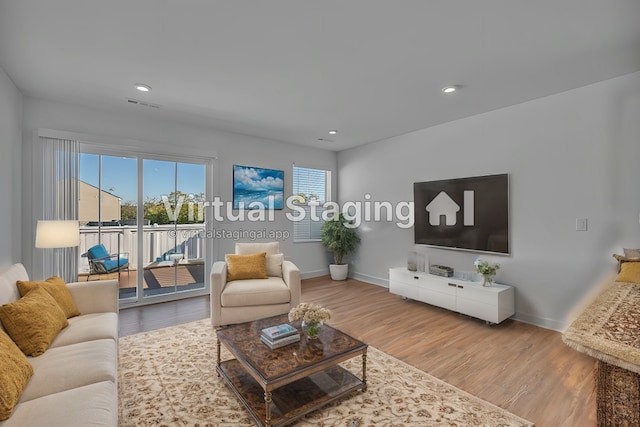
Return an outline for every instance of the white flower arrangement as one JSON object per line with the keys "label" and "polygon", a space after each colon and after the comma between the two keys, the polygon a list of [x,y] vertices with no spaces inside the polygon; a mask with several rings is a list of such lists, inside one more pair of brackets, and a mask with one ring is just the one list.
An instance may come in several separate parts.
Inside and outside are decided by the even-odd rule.
{"label": "white flower arrangement", "polygon": [[331,310],[322,307],[318,304],[314,303],[300,303],[299,305],[290,310],[288,315],[289,321],[300,320],[304,321],[306,323],[315,323],[324,322],[331,319]]}
{"label": "white flower arrangement", "polygon": [[495,264],[491,264],[485,260],[479,257],[473,262],[477,272],[484,276],[494,276],[500,268],[500,264],[496,263]]}

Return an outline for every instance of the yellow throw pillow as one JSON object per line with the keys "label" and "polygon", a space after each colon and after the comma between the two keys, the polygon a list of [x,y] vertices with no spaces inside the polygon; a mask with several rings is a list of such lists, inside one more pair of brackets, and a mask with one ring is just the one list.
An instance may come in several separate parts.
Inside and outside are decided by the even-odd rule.
{"label": "yellow throw pillow", "polygon": [[620,267],[620,272],[616,280],[616,281],[621,282],[627,282],[640,284],[640,262],[623,262]]}
{"label": "yellow throw pillow", "polygon": [[229,254],[225,256],[225,258],[227,265],[227,281],[250,279],[267,279],[266,260],[266,252],[256,254],[244,255]]}
{"label": "yellow throw pillow", "polygon": [[29,381],[34,371],[32,366],[26,357],[6,333],[0,331],[0,378],[3,378],[0,382],[0,422],[8,419],[12,414],[15,406],[19,400],[24,388]]}
{"label": "yellow throw pillow", "polygon": [[43,287],[36,287],[19,300],[0,306],[0,320],[8,334],[18,346],[26,356],[38,356],[44,353],[60,331],[69,324],[65,314],[50,294]]}
{"label": "yellow throw pillow", "polygon": [[21,296],[23,296],[36,287],[42,286],[55,300],[68,318],[80,315],[72,296],[63,279],[54,275],[45,281],[17,281],[17,286]]}

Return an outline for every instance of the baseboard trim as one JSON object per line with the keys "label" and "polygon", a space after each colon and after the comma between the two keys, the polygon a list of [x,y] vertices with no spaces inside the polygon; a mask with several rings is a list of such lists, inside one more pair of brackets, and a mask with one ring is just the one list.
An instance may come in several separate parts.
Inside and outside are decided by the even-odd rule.
{"label": "baseboard trim", "polygon": [[516,312],[516,314],[510,318],[521,322],[531,324],[543,328],[556,331],[562,333],[568,326],[565,322],[561,322],[553,319],[545,318],[537,316],[520,313]]}
{"label": "baseboard trim", "polygon": [[357,280],[387,288],[389,288],[389,281],[387,277],[387,279],[383,279],[356,272],[349,276]]}
{"label": "baseboard trim", "polygon": [[329,271],[328,266],[326,269],[311,271],[301,272],[300,276],[302,280],[303,279],[308,279],[329,275]]}

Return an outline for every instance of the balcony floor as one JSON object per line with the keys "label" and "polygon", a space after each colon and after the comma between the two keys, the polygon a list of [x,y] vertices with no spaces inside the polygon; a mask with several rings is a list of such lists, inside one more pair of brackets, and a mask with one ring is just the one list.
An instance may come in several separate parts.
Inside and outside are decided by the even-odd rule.
{"label": "balcony floor", "polygon": [[[176,267],[170,266],[149,266],[143,270],[143,287],[145,296],[164,294],[178,291],[201,288],[204,286],[204,263],[196,263],[194,264],[180,264]],[[120,298],[135,297],[138,270],[126,270],[119,273],[114,273],[98,275],[92,275],[89,277],[87,273],[80,273],[78,276],[78,281],[85,281],[119,279],[119,286]]]}

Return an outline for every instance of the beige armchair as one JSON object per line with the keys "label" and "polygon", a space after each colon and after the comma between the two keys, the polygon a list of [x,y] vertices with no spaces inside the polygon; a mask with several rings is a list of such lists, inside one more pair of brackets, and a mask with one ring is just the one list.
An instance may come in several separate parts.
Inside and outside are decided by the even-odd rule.
{"label": "beige armchair", "polygon": [[211,272],[211,291],[210,295],[211,311],[211,322],[214,327],[251,321],[285,313],[299,304],[301,291],[300,272],[293,262],[284,260],[279,250],[279,242],[267,243],[236,243],[235,251],[237,255],[245,255],[266,253],[266,262],[267,278],[235,280],[227,281],[228,276],[227,263],[223,261],[214,262]]}

